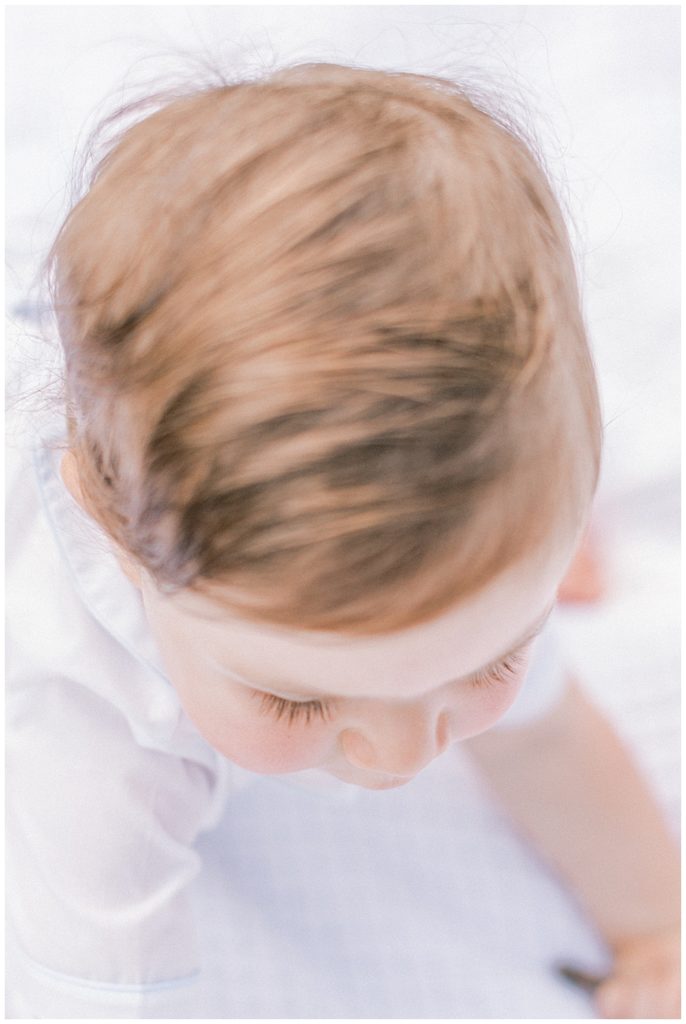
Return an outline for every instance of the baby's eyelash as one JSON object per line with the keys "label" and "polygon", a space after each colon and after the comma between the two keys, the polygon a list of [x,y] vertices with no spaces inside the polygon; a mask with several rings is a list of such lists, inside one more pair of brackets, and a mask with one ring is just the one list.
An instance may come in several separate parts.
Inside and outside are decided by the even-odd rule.
{"label": "baby's eyelash", "polygon": [[264,711],[272,714],[279,720],[283,717],[287,717],[289,725],[297,720],[303,719],[307,725],[316,717],[326,721],[330,718],[332,705],[330,701],[314,700],[299,702],[289,700],[268,692],[255,691],[255,695],[261,699],[261,706]]}
{"label": "baby's eyelash", "polygon": [[526,646],[514,652],[501,661],[476,674],[471,681],[475,687],[486,686],[508,682],[514,676],[524,660],[526,652]]}

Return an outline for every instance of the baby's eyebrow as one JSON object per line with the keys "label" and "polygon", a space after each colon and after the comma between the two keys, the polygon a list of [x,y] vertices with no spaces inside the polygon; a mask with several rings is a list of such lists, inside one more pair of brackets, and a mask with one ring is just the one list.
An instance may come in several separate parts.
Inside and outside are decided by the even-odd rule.
{"label": "baby's eyebrow", "polygon": [[[222,673],[253,689],[267,691],[286,700],[314,700],[333,701],[345,699],[345,696],[329,694],[306,688],[300,693],[288,693],[275,688],[271,685],[266,685],[253,682],[220,664],[213,659],[210,655],[207,660]],[[498,664],[512,656],[522,647],[534,639],[542,631],[556,605],[555,598],[544,612],[516,643],[510,646],[509,650],[462,678],[467,679],[478,675],[494,665]],[[440,685],[437,689],[460,681],[459,677]]]}

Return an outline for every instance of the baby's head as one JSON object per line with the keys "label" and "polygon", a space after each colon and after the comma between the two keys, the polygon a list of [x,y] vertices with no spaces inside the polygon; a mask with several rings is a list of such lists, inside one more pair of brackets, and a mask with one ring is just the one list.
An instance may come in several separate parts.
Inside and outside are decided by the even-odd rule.
{"label": "baby's head", "polygon": [[51,254],[55,302],[65,352],[71,453],[65,463],[65,480],[109,535],[141,591],[153,633],[188,712],[211,742],[234,760],[262,772],[321,766],[365,786],[408,778],[449,742],[486,729],[513,701],[526,662],[523,652],[498,690],[474,683],[492,663],[526,638],[548,608],[586,519],[597,480],[600,448],[598,401],[567,232],[545,175],[519,136],[446,80],[326,65],[303,65],[250,81],[176,98],[126,131],[96,169],[90,189],[65,222]]}

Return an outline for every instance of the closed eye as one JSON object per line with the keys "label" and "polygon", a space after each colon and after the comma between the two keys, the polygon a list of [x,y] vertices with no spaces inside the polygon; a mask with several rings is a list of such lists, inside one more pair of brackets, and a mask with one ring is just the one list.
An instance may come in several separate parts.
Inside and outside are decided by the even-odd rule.
{"label": "closed eye", "polygon": [[474,687],[482,687],[507,683],[516,677],[526,658],[528,643],[500,661],[477,673],[469,680]]}
{"label": "closed eye", "polygon": [[317,717],[324,721],[329,720],[333,702],[324,700],[293,701],[278,696],[272,693],[260,691],[254,691],[256,697],[260,698],[262,710],[273,715],[278,720],[286,718],[289,724],[302,719],[307,724]]}

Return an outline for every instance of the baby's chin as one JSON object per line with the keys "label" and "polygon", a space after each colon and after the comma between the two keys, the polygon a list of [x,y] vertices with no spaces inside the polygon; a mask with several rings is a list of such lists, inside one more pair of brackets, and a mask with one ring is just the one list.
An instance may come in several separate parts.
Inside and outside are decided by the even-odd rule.
{"label": "baby's chin", "polygon": [[371,790],[384,790],[401,787],[412,781],[416,776],[383,776],[363,773],[347,772],[324,769],[327,774],[348,785]]}

